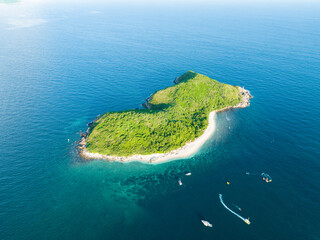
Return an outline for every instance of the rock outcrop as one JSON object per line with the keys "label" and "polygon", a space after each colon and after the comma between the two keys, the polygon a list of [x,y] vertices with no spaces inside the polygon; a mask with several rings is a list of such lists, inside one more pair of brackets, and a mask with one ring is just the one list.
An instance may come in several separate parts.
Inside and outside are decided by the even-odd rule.
{"label": "rock outcrop", "polygon": [[249,106],[250,104],[250,99],[253,98],[249,91],[245,89],[243,88],[245,87],[239,87],[239,91],[242,97],[242,101],[240,103],[233,107],[234,108],[244,108]]}
{"label": "rock outcrop", "polygon": [[173,82],[175,83],[173,84],[177,84],[181,81],[179,81],[180,77],[176,77]]}
{"label": "rock outcrop", "polygon": [[152,95],[150,95],[145,101],[142,105],[144,107],[148,109],[151,109],[151,104],[149,103],[152,98]]}

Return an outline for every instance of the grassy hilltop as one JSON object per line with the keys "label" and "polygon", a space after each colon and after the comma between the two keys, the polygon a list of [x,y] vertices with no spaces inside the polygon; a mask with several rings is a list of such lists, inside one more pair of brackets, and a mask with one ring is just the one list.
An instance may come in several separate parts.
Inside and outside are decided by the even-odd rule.
{"label": "grassy hilltop", "polygon": [[238,88],[230,85],[221,83],[206,76],[190,71],[188,71],[177,79],[178,84],[156,92],[152,96],[148,104],[149,109],[133,110],[129,110],[117,112],[109,112],[105,114],[96,122],[91,126],[87,140],[87,149],[89,152],[119,156],[129,156],[135,154],[147,154],[167,152],[181,147],[190,141],[202,135],[208,124],[208,116],[211,111],[217,110],[238,104],[241,100]]}

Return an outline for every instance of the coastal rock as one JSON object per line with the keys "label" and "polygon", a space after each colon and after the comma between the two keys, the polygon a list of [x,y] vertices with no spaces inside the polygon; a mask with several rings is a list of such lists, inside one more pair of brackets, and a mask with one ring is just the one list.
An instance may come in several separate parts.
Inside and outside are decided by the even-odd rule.
{"label": "coastal rock", "polygon": [[82,133],[81,132],[80,137],[86,137],[86,133]]}
{"label": "coastal rock", "polygon": [[253,98],[253,97],[248,90],[244,89],[244,87],[238,87],[239,89],[240,94],[242,97],[242,99],[240,103],[235,106],[231,107],[234,108],[244,108],[250,106],[250,99]]}
{"label": "coastal rock", "polygon": [[178,84],[179,82],[179,80],[180,76],[178,77],[176,77],[173,82],[175,83],[173,84]]}
{"label": "coastal rock", "polygon": [[151,94],[148,98],[147,97],[145,101],[142,105],[142,106],[148,109],[151,109],[152,107],[150,103],[149,103],[152,98],[152,96]]}
{"label": "coastal rock", "polygon": [[148,109],[151,109],[151,105],[147,102],[146,102],[142,104],[142,106]]}

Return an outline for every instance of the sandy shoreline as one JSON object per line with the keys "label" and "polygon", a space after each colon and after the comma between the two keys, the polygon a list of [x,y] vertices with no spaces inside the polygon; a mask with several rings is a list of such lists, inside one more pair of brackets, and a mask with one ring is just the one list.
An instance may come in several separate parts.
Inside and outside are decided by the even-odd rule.
{"label": "sandy shoreline", "polygon": [[239,87],[239,90],[242,95],[242,101],[237,105],[214,111],[209,114],[209,122],[208,126],[202,135],[193,141],[188,143],[179,149],[173,150],[167,153],[158,153],[147,155],[133,155],[125,157],[117,156],[113,156],[105,155],[97,153],[90,153],[85,147],[86,143],[84,137],[80,142],[81,147],[80,156],[86,159],[104,159],[110,161],[130,162],[135,161],[139,161],[139,162],[156,164],[166,162],[171,160],[182,159],[190,157],[195,154],[208,139],[212,136],[214,132],[216,127],[216,123],[215,119],[216,117],[216,113],[235,108],[242,108],[246,107],[250,105],[249,100],[252,97],[249,92],[243,88]]}
{"label": "sandy shoreline", "polygon": [[171,151],[167,153],[158,153],[147,155],[134,155],[126,157],[109,156],[97,153],[92,153],[88,152],[85,148],[81,151],[81,156],[88,159],[104,159],[112,161],[130,162],[135,161],[139,161],[145,163],[151,163],[155,164],[165,162],[172,160],[186,158],[191,156],[211,137],[215,130],[215,125],[216,127],[215,121],[216,111],[214,111],[209,114],[209,123],[207,128],[201,136],[192,142],[187,143],[186,145],[178,149]]}

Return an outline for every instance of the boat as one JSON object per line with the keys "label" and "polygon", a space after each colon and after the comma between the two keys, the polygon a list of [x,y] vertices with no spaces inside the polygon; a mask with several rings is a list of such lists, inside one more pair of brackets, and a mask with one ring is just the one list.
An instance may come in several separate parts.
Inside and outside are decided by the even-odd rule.
{"label": "boat", "polygon": [[272,179],[270,175],[265,173],[262,173],[261,176],[262,176],[262,180],[268,183],[273,181],[272,180]]}
{"label": "boat", "polygon": [[189,172],[184,175],[189,176],[191,175],[191,172]]}
{"label": "boat", "polygon": [[182,182],[180,178],[179,178],[178,182],[181,187],[182,183]]}
{"label": "boat", "polygon": [[208,227],[212,227],[212,224],[205,220],[201,220],[201,222],[202,222],[204,226]]}

